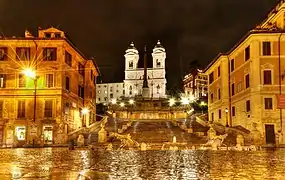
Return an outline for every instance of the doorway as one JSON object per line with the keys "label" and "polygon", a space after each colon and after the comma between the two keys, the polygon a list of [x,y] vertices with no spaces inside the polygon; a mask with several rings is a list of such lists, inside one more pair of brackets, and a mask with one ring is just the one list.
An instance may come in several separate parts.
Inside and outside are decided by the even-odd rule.
{"label": "doorway", "polygon": [[275,136],[274,125],[265,125],[266,142],[266,144],[275,144]]}
{"label": "doorway", "polygon": [[43,137],[44,135],[44,144],[52,144],[53,138],[53,127],[51,126],[44,126]]}

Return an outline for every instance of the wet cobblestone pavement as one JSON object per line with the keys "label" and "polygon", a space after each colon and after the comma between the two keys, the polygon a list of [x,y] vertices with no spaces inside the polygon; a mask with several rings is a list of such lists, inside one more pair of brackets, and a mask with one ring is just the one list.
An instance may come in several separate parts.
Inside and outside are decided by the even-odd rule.
{"label": "wet cobblestone pavement", "polygon": [[167,179],[185,179],[189,180],[194,179],[236,179],[240,180],[247,179],[285,179],[285,150],[278,150],[276,151],[268,150],[252,152],[247,151],[243,152],[225,151],[194,151],[190,150],[176,151],[100,151],[78,150],[70,151],[66,148],[44,148],[42,149],[0,149],[0,179],[71,179],[85,179],[79,176],[80,173],[92,179],[156,179],[160,180]]}

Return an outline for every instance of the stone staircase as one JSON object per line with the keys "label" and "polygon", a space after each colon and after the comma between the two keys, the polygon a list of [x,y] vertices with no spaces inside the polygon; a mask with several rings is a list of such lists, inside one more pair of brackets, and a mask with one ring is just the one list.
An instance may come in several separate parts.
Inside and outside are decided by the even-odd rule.
{"label": "stone staircase", "polygon": [[127,129],[124,133],[125,134],[131,134],[131,137],[135,140],[140,143],[143,142],[147,143],[158,144],[168,142],[172,142],[173,135],[174,137],[175,135],[177,142],[182,143],[184,142],[190,144],[198,144],[203,143],[206,141],[204,137],[200,137],[194,134],[190,134],[186,132],[177,126],[174,126],[171,121],[159,120],[161,121],[158,120],[154,121],[137,121],[133,122],[132,126]]}

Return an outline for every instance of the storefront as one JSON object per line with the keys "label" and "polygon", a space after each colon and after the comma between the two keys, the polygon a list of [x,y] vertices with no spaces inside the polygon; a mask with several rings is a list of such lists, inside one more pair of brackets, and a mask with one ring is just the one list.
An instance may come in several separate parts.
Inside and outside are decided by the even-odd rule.
{"label": "storefront", "polygon": [[51,125],[44,125],[43,128],[43,136],[44,144],[53,144],[53,126]]}
{"label": "storefront", "polygon": [[24,126],[16,126],[15,130],[15,134],[18,141],[25,141],[26,139],[26,127]]}

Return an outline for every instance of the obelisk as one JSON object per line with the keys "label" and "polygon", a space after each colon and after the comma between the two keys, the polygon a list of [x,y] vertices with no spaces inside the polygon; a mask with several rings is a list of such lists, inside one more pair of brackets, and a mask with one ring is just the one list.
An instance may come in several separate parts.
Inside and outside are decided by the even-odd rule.
{"label": "obelisk", "polygon": [[144,55],[144,77],[143,81],[142,96],[145,98],[149,98],[150,91],[149,90],[147,79],[148,78],[147,73],[147,48],[145,45],[144,52],[145,50]]}

